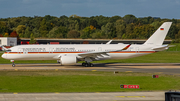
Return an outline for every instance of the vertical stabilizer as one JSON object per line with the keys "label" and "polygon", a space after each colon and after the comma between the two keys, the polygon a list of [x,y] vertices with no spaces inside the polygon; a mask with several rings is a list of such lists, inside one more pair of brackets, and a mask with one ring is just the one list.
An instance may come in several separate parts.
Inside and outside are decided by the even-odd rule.
{"label": "vertical stabilizer", "polygon": [[162,45],[165,38],[167,34],[172,23],[173,22],[164,22],[155,32],[144,44],[149,45]]}

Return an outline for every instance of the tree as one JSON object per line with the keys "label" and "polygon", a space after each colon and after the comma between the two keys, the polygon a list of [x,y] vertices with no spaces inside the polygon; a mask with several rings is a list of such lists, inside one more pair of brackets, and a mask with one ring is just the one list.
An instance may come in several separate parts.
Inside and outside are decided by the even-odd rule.
{"label": "tree", "polygon": [[148,24],[140,26],[134,26],[133,33],[131,36],[133,39],[146,39],[150,37],[153,33],[154,31],[154,27],[152,25]]}
{"label": "tree", "polygon": [[6,33],[5,32],[4,37],[8,37],[9,35],[10,34]]}
{"label": "tree", "polygon": [[56,38],[56,32],[55,32],[58,28],[59,27],[54,27],[53,29],[49,31],[48,38]]}
{"label": "tree", "polygon": [[130,14],[129,15],[125,15],[123,18],[126,23],[128,24],[133,23],[137,20],[135,16]]}
{"label": "tree", "polygon": [[80,33],[79,32],[75,30],[72,30],[68,32],[67,37],[68,38],[79,38],[80,37]]}
{"label": "tree", "polygon": [[109,22],[113,23],[122,18],[119,16],[113,16],[109,18]]}
{"label": "tree", "polygon": [[40,26],[39,31],[41,35],[41,37],[45,37],[43,38],[47,37],[48,32],[47,28],[46,21],[44,18],[41,22]]}
{"label": "tree", "polygon": [[[39,16],[29,17],[21,16],[23,17],[3,18],[0,19],[0,34],[7,36],[9,35],[4,33],[10,33],[14,31],[15,30],[20,37],[25,37],[29,39],[32,32],[35,38],[42,37],[47,38],[45,37],[54,38],[62,38],[71,37],[67,34],[71,33],[75,33],[68,30],[72,31],[76,31],[80,33],[80,38],[146,38],[149,36],[152,29],[156,29],[164,22],[169,21],[173,22],[173,23],[167,35],[168,38],[175,39],[175,35],[177,36],[180,29],[180,20],[178,19],[162,19],[158,17],[147,17],[137,18],[133,15],[132,14],[128,14],[123,17],[117,16],[108,17],[100,15],[101,16],[82,17],[75,15],[68,17],[64,15],[59,17],[60,18],[52,16],[48,15],[47,15],[43,17]],[[150,25],[151,25],[150,28],[146,27]],[[87,28],[90,27],[90,29]]]}
{"label": "tree", "polygon": [[116,29],[113,23],[108,22],[105,26],[101,26],[103,27],[101,28],[104,33],[105,31],[106,38],[111,38],[109,39],[117,37],[116,36]]}
{"label": "tree", "polygon": [[91,26],[95,26],[93,27],[100,29],[100,26],[99,26],[97,21],[93,19],[92,18],[89,22],[90,27]]}
{"label": "tree", "polygon": [[27,27],[25,31],[24,38],[30,38],[31,32],[30,27]]}
{"label": "tree", "polygon": [[33,32],[32,34],[31,32],[30,39],[29,43],[31,44],[35,44],[36,42],[36,40],[34,38]]}
{"label": "tree", "polygon": [[90,33],[91,35],[93,28],[92,30],[90,26],[89,26],[85,28],[84,28],[81,33],[80,37],[84,39],[86,38],[90,38],[91,37]]}
{"label": "tree", "polygon": [[18,25],[18,28],[17,26],[16,31],[19,36],[20,37],[24,37],[26,26],[24,25]]}
{"label": "tree", "polygon": [[16,31],[12,31],[14,32],[10,33],[9,37],[18,37],[18,35]]}
{"label": "tree", "polygon": [[59,38],[66,38],[67,36],[68,31],[67,27],[62,26],[58,27],[57,31],[56,29],[55,31],[56,37]]}
{"label": "tree", "polygon": [[91,24],[90,27],[91,30],[93,30],[97,28],[93,26]]}
{"label": "tree", "polygon": [[75,26],[75,30],[78,31],[79,31],[79,23],[77,22]]}
{"label": "tree", "polygon": [[116,30],[117,38],[122,38],[123,34],[125,34],[126,25],[124,21],[125,20],[119,19],[121,20],[117,20],[115,24]]}
{"label": "tree", "polygon": [[68,17],[64,15],[60,16],[60,19],[67,19]]}
{"label": "tree", "polygon": [[155,29],[156,29],[160,27],[161,26],[163,22],[156,21],[151,24]]}
{"label": "tree", "polygon": [[2,34],[8,32],[8,29],[5,22],[0,21],[0,34]]}
{"label": "tree", "polygon": [[101,30],[96,30],[95,32],[91,34],[92,38],[97,39],[103,38],[103,36]]}
{"label": "tree", "polygon": [[32,33],[35,33],[33,34],[35,38],[37,38],[41,37],[41,34],[40,34],[38,29],[36,28],[35,27],[32,31]]}
{"label": "tree", "polygon": [[72,15],[68,18],[80,18],[80,16],[78,16],[75,14]]}
{"label": "tree", "polygon": [[[172,24],[172,26],[171,26],[167,36],[168,36],[173,39],[178,39],[176,38],[176,34],[179,35],[180,35],[180,34],[178,34],[180,30],[178,28],[180,27],[176,25],[178,25],[178,24],[174,25],[176,24]],[[180,24],[179,24],[179,25],[180,25]]]}

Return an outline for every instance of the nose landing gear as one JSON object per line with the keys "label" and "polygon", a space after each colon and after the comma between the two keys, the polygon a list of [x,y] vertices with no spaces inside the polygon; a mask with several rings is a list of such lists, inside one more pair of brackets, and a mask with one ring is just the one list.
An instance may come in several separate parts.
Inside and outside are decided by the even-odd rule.
{"label": "nose landing gear", "polygon": [[12,64],[12,67],[16,67],[15,66],[14,60],[11,60]]}
{"label": "nose landing gear", "polygon": [[12,67],[15,67],[15,65],[16,64],[12,63]]}

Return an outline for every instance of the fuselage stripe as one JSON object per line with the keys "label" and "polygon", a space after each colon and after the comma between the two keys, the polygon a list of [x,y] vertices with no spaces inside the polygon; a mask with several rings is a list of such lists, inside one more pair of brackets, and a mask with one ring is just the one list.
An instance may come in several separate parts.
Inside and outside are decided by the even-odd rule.
{"label": "fuselage stripe", "polygon": [[[24,54],[58,54],[71,53],[89,53],[87,52],[27,52]],[[108,52],[111,53],[154,53],[157,51],[120,51],[118,52]],[[22,54],[25,52],[6,52],[3,54]]]}

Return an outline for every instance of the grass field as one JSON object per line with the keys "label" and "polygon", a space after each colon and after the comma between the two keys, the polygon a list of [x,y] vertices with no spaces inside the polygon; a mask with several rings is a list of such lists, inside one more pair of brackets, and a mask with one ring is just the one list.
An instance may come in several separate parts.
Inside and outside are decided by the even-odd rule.
{"label": "grass field", "polygon": [[[0,92],[19,92],[17,93],[24,92],[110,92],[131,91],[149,91],[170,90],[180,90],[180,77],[171,75],[159,74],[159,78],[152,78],[152,74],[150,73],[128,73],[122,72],[117,74],[113,74],[113,72],[105,72],[77,71],[0,71]],[[121,83],[122,84],[136,84],[140,85],[140,89],[126,89],[120,88]]]}

